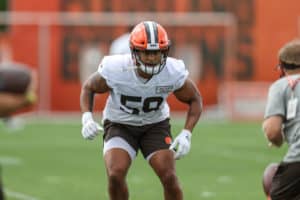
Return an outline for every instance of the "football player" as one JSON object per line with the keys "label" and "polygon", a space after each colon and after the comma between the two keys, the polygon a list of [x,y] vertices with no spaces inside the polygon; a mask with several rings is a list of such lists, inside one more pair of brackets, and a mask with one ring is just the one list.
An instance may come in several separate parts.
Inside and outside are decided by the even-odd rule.
{"label": "football player", "polygon": [[[98,71],[91,75],[83,85],[80,98],[82,113],[82,134],[85,139],[94,139],[99,133],[103,134],[104,143],[103,152],[108,180],[108,192],[111,200],[129,200],[129,194],[126,182],[126,176],[131,164],[140,150],[142,154],[159,178],[162,184],[164,192],[164,200],[183,200],[183,194],[175,170],[175,159],[180,159],[190,152],[192,131],[200,117],[202,110],[202,98],[196,86],[188,77],[188,72],[183,61],[168,56],[170,41],[164,28],[159,24],[153,21],[143,21],[134,27],[130,35],[130,44],[131,54],[105,56],[99,66]],[[172,92],[179,101],[188,105],[188,109],[185,124],[181,131],[173,141],[169,122],[170,114],[169,107],[166,100]],[[95,93],[109,93],[103,113],[103,128],[93,119],[93,99]]]}
{"label": "football player", "polygon": [[272,84],[269,90],[263,125],[263,129],[266,136],[272,146],[280,147],[285,141],[288,145],[288,149],[287,152],[279,166],[272,180],[270,195],[272,200],[280,200],[284,199],[293,200],[300,199],[300,139],[300,107],[299,109],[300,87],[299,81],[300,79],[300,39],[286,43],[279,51],[279,67],[283,76]]}
{"label": "football player", "polygon": [[[37,75],[34,71],[29,69],[23,65],[14,63],[2,63],[0,66],[0,116],[6,123],[10,123],[12,119],[11,117],[13,113],[21,109],[32,105],[36,102],[37,98],[36,94],[37,80]],[[3,187],[1,181],[1,172],[0,175],[0,200],[4,200],[4,196]]]}

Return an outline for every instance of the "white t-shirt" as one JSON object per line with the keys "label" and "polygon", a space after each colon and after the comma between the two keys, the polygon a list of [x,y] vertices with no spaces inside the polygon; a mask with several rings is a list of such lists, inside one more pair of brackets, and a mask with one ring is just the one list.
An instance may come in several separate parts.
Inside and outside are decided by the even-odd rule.
{"label": "white t-shirt", "polygon": [[174,58],[168,58],[165,66],[159,74],[153,76],[150,80],[146,82],[138,77],[134,68],[135,68],[130,54],[124,55],[116,55],[104,57],[98,69],[98,71],[102,77],[106,79],[107,84],[112,90],[107,100],[105,108],[103,111],[103,120],[108,119],[111,121],[126,124],[138,126],[159,122],[169,117],[169,107],[166,101],[167,97],[174,91],[182,87],[188,75],[188,73],[182,60],[178,60]]}

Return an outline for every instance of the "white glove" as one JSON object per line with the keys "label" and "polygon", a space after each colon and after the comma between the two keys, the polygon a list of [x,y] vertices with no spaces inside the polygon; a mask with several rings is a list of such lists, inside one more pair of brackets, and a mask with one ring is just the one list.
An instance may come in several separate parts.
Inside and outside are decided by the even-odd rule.
{"label": "white glove", "polygon": [[91,112],[84,112],[82,116],[82,126],[83,124],[82,130],[81,132],[84,139],[88,139],[91,140],[95,138],[100,132],[103,132],[103,128],[96,122],[94,120]]}
{"label": "white glove", "polygon": [[176,160],[181,158],[186,155],[190,151],[191,145],[191,137],[192,135],[190,131],[186,129],[183,129],[181,132],[175,139],[169,148],[170,149],[174,151],[174,157]]}

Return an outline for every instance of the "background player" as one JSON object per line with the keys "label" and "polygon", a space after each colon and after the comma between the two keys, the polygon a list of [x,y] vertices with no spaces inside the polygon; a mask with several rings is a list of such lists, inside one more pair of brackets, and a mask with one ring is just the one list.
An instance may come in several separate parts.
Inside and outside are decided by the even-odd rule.
{"label": "background player", "polygon": [[287,152],[279,166],[272,180],[270,195],[272,200],[280,200],[284,199],[293,200],[300,199],[300,139],[300,110],[299,105],[300,91],[300,87],[298,83],[300,79],[300,40],[298,39],[285,44],[279,51],[279,68],[282,73],[282,78],[273,83],[269,89],[269,91],[265,113],[265,119],[263,123],[263,129],[266,136],[273,146],[280,147],[285,140],[289,147]]}
{"label": "background player", "polygon": [[[25,65],[13,63],[4,63],[0,65],[0,118],[7,120],[17,111],[26,107],[33,105],[37,101],[36,93],[37,81],[37,77],[36,73],[25,66]],[[3,188],[1,180],[1,172],[0,175],[0,200],[4,200],[4,195]]]}

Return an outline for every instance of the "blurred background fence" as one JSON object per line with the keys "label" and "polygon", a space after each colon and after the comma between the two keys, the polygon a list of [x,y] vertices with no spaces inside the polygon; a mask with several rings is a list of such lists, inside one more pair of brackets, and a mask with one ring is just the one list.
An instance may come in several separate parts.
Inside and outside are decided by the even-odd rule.
{"label": "blurred background fence", "polygon": [[[201,79],[203,75],[203,54],[211,54],[210,46],[219,52],[216,56],[220,57],[217,69],[222,79],[230,79],[232,62],[234,57],[235,36],[236,28],[235,18],[230,13],[191,13],[176,15],[175,16],[171,13],[75,13],[41,13],[19,12],[1,13],[2,23],[6,22],[10,27],[12,35],[12,44],[16,44],[16,48],[12,46],[14,54],[20,54],[24,59],[28,59],[38,70],[40,77],[40,101],[38,107],[39,111],[78,111],[80,86],[81,83],[87,76],[81,77],[87,67],[92,69],[88,72],[95,72],[102,57],[107,54],[112,40],[116,38],[120,33],[125,32],[127,28],[144,20],[152,19],[163,24],[169,33],[173,46],[170,55],[184,59],[193,79],[201,85]],[[170,99],[170,103],[174,104],[174,109],[182,109],[180,105],[176,105],[176,101]],[[206,40],[210,37],[219,37],[218,43],[215,45],[213,40]],[[99,106],[103,106],[102,100]],[[210,86],[216,92],[215,88]],[[208,103],[216,103],[212,101]]]}
{"label": "blurred background fence", "polygon": [[[79,112],[79,97],[81,84],[88,74],[96,70],[101,59],[104,55],[108,54],[110,45],[113,40],[127,31],[129,27],[138,23],[143,20],[155,20],[164,26],[168,32],[172,42],[170,55],[183,59],[190,72],[190,76],[197,84],[204,98],[205,113],[212,111],[212,115],[217,115],[234,120],[262,118],[263,111],[268,85],[273,81],[278,78],[273,69],[277,62],[276,58],[278,48],[285,42],[298,36],[299,32],[299,19],[300,7],[298,1],[290,0],[288,4],[283,5],[278,1],[270,2],[255,0],[210,0],[202,1],[190,0],[142,1],[132,0],[125,3],[119,0],[108,1],[82,0],[54,0],[45,5],[41,2],[36,0],[25,1],[15,0],[5,0],[1,3],[5,5],[0,14],[0,58],[2,62],[21,62],[27,64],[39,72],[39,103],[34,110],[38,113],[69,112]],[[181,111],[186,107],[171,96],[169,100],[172,110]],[[96,105],[98,109],[103,109],[105,96],[99,97]]]}

